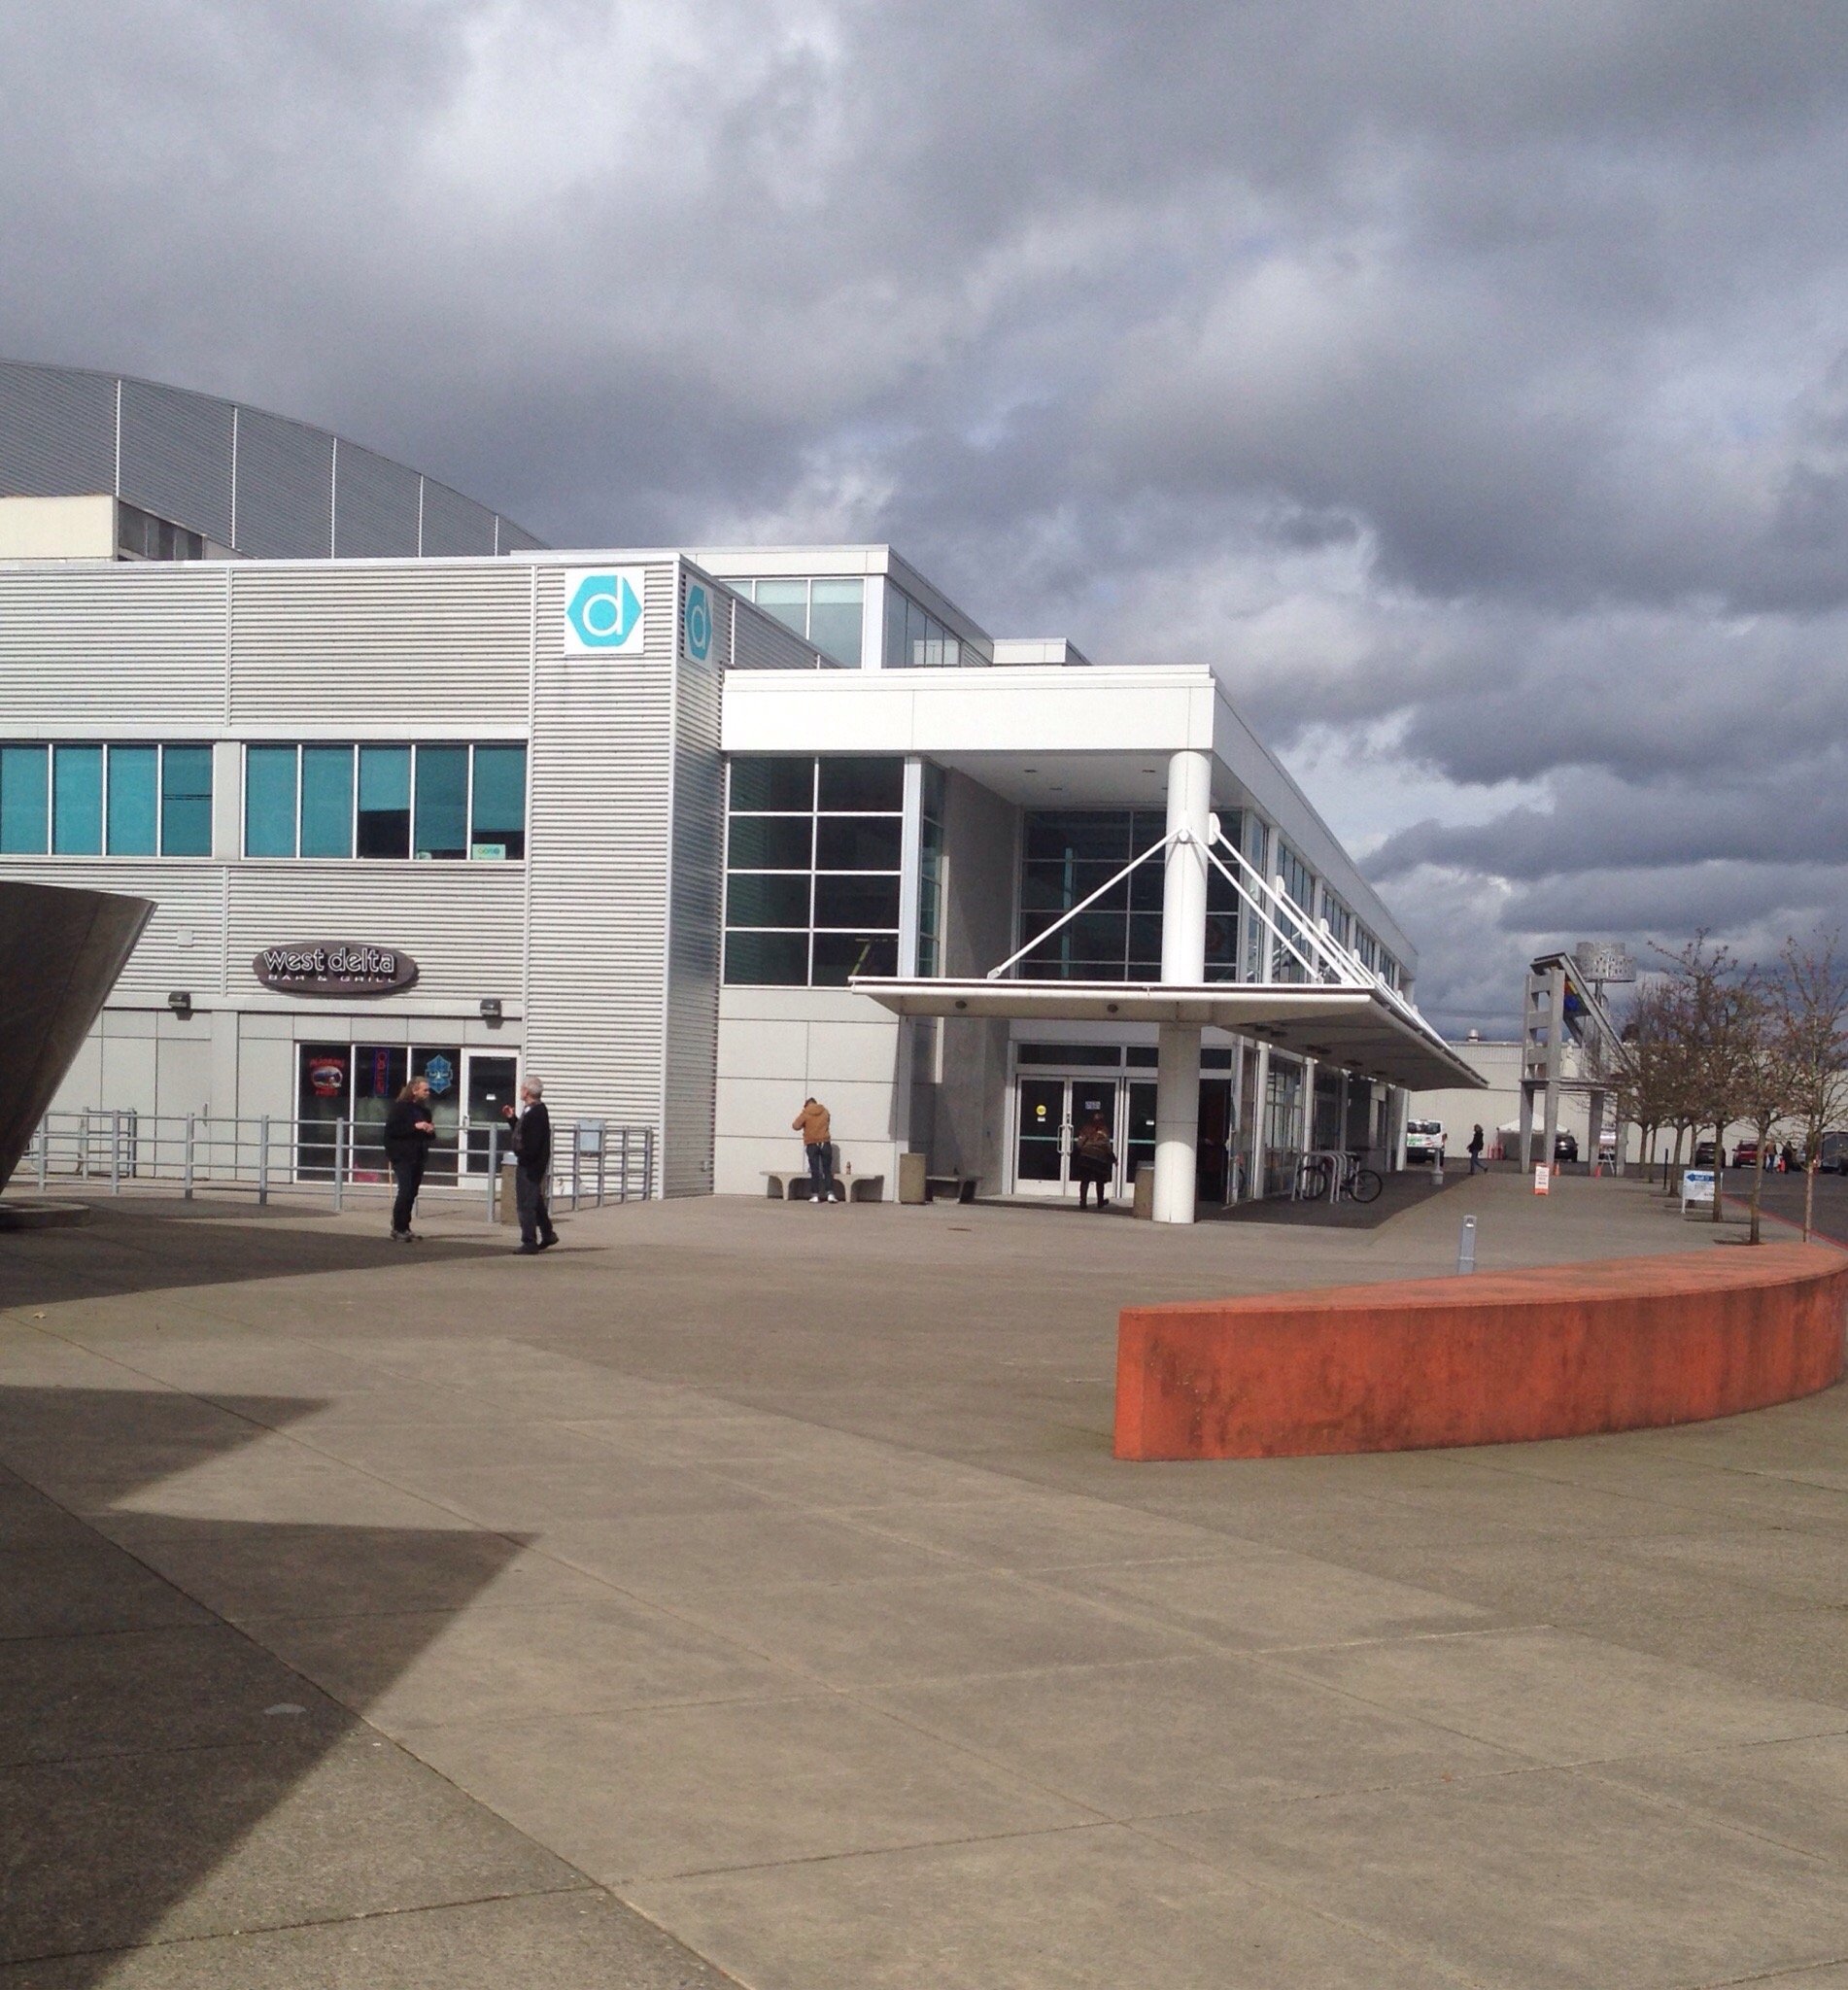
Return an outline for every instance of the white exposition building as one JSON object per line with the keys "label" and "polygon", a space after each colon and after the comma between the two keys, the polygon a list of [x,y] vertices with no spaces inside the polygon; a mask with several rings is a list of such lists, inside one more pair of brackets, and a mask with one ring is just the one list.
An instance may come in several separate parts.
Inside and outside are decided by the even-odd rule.
{"label": "white exposition building", "polygon": [[886,547],[550,551],[488,508],[323,430],[182,391],[70,369],[0,364],[0,876],[134,891],[159,908],[58,1104],[153,1113],[374,1125],[406,1075],[428,1074],[453,1167],[486,1164],[467,1128],[490,1121],[523,1069],[544,1075],[556,1114],[655,1129],[665,1193],[764,1192],[766,1171],[801,1163],[788,1123],[807,1094],[829,1104],[843,1161],[895,1192],[901,1152],[1010,1194],[1068,1193],[1072,1128],[1101,1114],[1127,1166],[1154,1159],[1158,1218],[1279,1188],[1304,1148],[1397,1149],[1406,1089],[1479,1082],[1412,1007],[1413,947],[1208,667],[1094,666],[1063,639],[994,639]]}

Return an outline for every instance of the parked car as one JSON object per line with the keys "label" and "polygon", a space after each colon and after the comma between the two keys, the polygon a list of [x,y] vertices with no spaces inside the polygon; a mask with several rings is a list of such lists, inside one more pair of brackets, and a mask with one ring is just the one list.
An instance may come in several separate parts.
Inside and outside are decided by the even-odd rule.
{"label": "parked car", "polygon": [[1575,1135],[1568,1130],[1556,1132],[1554,1147],[1554,1163],[1576,1163],[1579,1158],[1579,1147]]}
{"label": "parked car", "polygon": [[1435,1120],[1409,1120],[1406,1127],[1405,1154],[1407,1167],[1441,1165],[1445,1158],[1446,1136],[1442,1122]]}
{"label": "parked car", "polygon": [[1736,1169],[1756,1168],[1759,1164],[1759,1145],[1756,1139],[1742,1140],[1735,1146],[1731,1165]]}
{"label": "parked car", "polygon": [[1716,1153],[1715,1143],[1709,1139],[1696,1144],[1692,1165],[1697,1169],[1713,1168],[1716,1164]]}
{"label": "parked car", "polygon": [[1818,1160],[1819,1171],[1848,1175],[1848,1131],[1831,1131],[1823,1133]]}

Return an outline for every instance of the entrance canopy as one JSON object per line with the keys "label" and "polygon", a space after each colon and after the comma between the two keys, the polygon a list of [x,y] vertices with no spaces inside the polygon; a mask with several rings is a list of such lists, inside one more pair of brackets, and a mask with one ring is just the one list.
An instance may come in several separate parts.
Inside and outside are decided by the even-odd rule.
{"label": "entrance canopy", "polygon": [[1484,1088],[1484,1079],[1428,1029],[1379,989],[1285,983],[1146,983],[879,978],[855,976],[849,985],[899,1015],[1199,1025],[1257,1038],[1298,1055],[1332,1062],[1371,1079],[1407,1089]]}

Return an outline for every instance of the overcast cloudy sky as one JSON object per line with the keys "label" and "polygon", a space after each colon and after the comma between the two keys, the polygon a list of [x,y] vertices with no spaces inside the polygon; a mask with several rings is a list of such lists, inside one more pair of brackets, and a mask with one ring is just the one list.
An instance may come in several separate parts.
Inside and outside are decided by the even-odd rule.
{"label": "overcast cloudy sky", "polygon": [[730,537],[891,539],[998,634],[1069,633],[1101,661],[1212,661],[1420,942],[1423,1006],[1448,1027],[1512,1030],[1523,956],[1555,940],[1675,938],[1703,923],[1757,950],[1848,911],[1848,9],[1838,0],[1142,0],[1140,5],[806,0],[0,0],[0,354],[133,370],[319,420],[443,475],[556,542],[655,543]]}

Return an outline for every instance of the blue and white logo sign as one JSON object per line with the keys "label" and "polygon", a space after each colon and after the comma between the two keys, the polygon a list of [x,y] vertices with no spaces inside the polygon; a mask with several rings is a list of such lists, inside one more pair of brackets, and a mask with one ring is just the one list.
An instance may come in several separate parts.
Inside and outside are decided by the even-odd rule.
{"label": "blue and white logo sign", "polygon": [[694,662],[704,663],[709,659],[713,633],[713,610],[710,591],[704,583],[690,579],[687,584],[684,612],[684,637],[686,653]]}
{"label": "blue and white logo sign", "polygon": [[643,643],[645,570],[638,567],[597,570],[568,570],[565,575],[564,654],[623,654],[639,652]]}
{"label": "blue and white logo sign", "polygon": [[428,1059],[422,1074],[428,1083],[432,1094],[439,1097],[450,1091],[455,1080],[455,1067],[450,1059],[438,1052]]}

